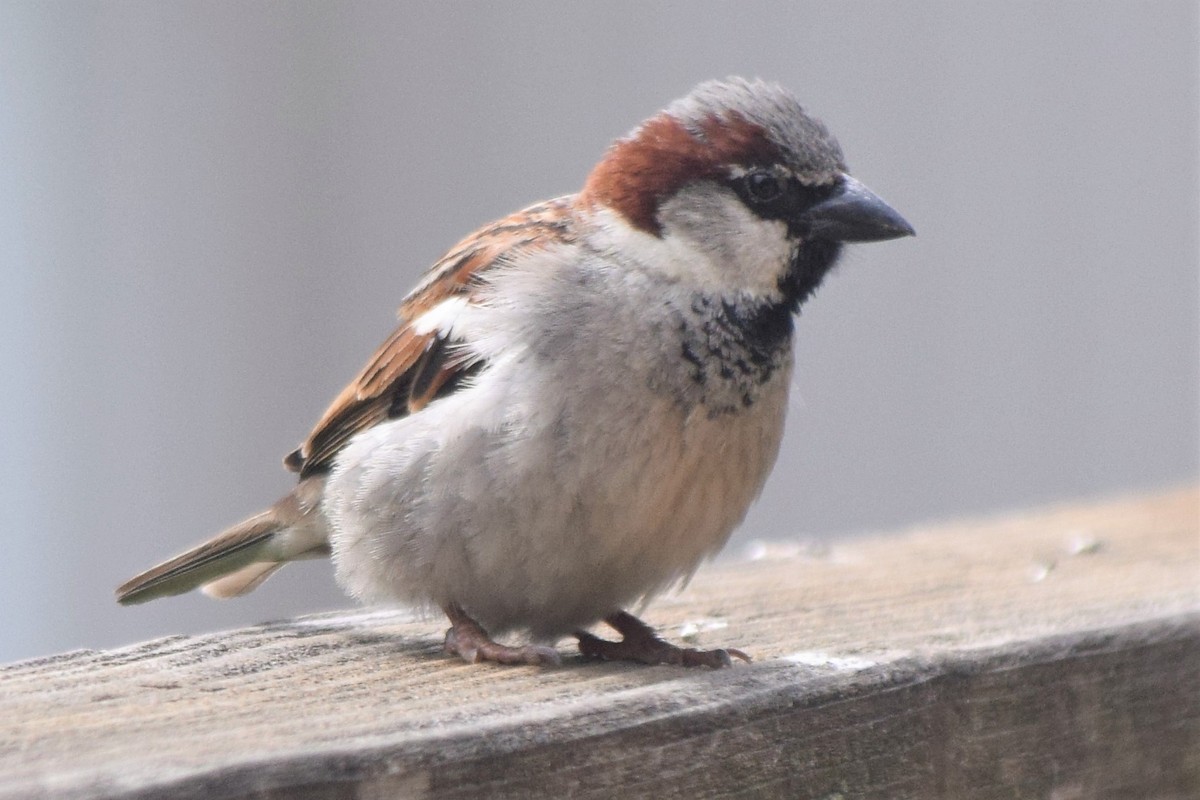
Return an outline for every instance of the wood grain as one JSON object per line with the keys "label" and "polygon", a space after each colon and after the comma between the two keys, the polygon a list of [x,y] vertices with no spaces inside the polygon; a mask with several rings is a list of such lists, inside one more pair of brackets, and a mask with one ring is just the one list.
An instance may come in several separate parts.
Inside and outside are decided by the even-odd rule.
{"label": "wood grain", "polygon": [[780,543],[757,548],[756,560],[732,560],[701,572],[684,591],[653,603],[645,617],[674,639],[687,635],[700,646],[738,645],[757,661],[719,672],[579,663],[565,643],[563,668],[467,666],[440,655],[443,621],[378,610],[322,615],[204,636],[166,638],[104,652],[80,651],[0,667],[0,798],[416,798],[539,797],[1036,798],[1200,798],[1200,491],[1190,489],[915,530],[834,544]]}

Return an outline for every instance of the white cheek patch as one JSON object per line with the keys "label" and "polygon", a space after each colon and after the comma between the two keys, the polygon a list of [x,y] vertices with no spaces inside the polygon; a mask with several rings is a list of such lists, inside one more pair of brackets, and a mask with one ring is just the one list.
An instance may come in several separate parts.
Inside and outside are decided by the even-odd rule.
{"label": "white cheek patch", "polygon": [[727,267],[735,270],[736,279],[754,293],[767,294],[777,294],[780,280],[786,273],[795,245],[788,237],[787,225],[783,221],[761,219],[739,205],[737,209],[742,217],[735,232],[727,235],[729,239],[723,242],[724,249],[728,254],[729,263]]}
{"label": "white cheek patch", "polygon": [[689,287],[711,295],[728,297],[747,296],[775,299],[780,296],[779,283],[788,266],[794,245],[788,238],[786,225],[781,221],[761,219],[749,211],[733,193],[685,189],[663,204],[659,217],[664,229],[661,238],[634,228],[615,212],[602,208],[595,212],[598,231],[592,242],[623,261],[631,261]]}

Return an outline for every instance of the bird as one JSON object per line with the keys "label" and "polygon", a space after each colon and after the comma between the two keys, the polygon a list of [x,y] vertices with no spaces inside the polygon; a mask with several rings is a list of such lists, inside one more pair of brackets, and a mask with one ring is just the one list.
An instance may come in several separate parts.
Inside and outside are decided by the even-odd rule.
{"label": "bird", "polygon": [[[898,212],[849,174],[841,147],[828,129],[778,83],[733,77],[702,83],[610,145],[577,192],[528,207],[471,233],[431,266],[398,308],[399,325],[283,463],[298,476],[295,488],[266,510],[130,580],[116,590],[119,603],[132,604],[196,589],[219,599],[246,594],[288,561],[329,556],[339,585],[358,601],[444,612],[450,623],[443,651],[470,663],[561,664],[558,641],[574,636],[582,658],[721,668],[751,657],[737,648],[704,650],[673,645],[629,610],[684,582],[724,545],[764,486],[779,451],[791,378],[795,318],[838,261],[845,245],[914,236],[914,229]],[[603,638],[590,631],[603,622],[621,638]]]}

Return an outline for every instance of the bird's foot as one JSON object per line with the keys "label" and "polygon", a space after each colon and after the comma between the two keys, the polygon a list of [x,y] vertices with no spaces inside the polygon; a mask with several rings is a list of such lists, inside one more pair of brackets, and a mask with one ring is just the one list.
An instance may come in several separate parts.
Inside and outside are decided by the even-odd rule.
{"label": "bird's foot", "polygon": [[448,654],[458,656],[468,663],[491,662],[502,664],[561,665],[561,657],[555,648],[535,645],[509,646],[495,642],[481,626],[465,613],[461,607],[451,603],[444,610],[452,624],[445,636],[444,651]]}
{"label": "bird's foot", "polygon": [[574,635],[578,638],[580,651],[585,658],[596,660],[631,660],[646,664],[670,664],[688,667],[704,666],[716,669],[731,666],[733,657],[746,662],[752,661],[748,655],[738,649],[723,649],[705,650],[677,647],[659,638],[651,627],[629,613],[622,611],[605,618],[606,623],[622,634],[623,639],[617,642],[601,639],[585,631],[577,631]]}

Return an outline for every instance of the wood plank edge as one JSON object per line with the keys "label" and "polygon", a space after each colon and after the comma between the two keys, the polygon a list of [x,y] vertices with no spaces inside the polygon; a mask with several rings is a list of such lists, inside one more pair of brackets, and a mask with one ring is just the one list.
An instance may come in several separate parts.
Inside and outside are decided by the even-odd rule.
{"label": "wood plank edge", "polygon": [[[1004,673],[1002,679],[1019,683],[1027,671],[1048,664],[1081,664],[1115,654],[1139,651],[1148,671],[1163,662],[1200,664],[1200,611],[1118,626],[927,654],[881,655],[875,664],[859,669],[823,668],[776,659],[720,672],[685,672],[663,667],[664,681],[566,705],[541,719],[505,720],[498,724],[430,732],[416,747],[409,732],[384,740],[247,757],[244,761],[126,786],[111,776],[40,795],[33,787],[0,789],[1,797],[85,797],[130,800],[168,796],[182,800],[194,798],[333,798],[375,796],[372,786],[386,797],[458,797],[443,790],[450,784],[469,787],[472,781],[519,771],[523,761],[544,759],[548,750],[565,751],[585,745],[594,753],[619,745],[628,734],[659,743],[695,732],[716,731],[775,714],[800,715],[840,703],[869,701],[874,696],[931,686],[967,686],[983,677]],[[1189,741],[1200,746],[1200,721],[1187,697],[1200,697],[1200,670],[1192,669],[1163,684],[1163,691],[1179,699]],[[541,785],[549,797],[562,790],[548,774]],[[640,669],[607,664],[604,669]],[[503,796],[493,784],[490,796]]]}

